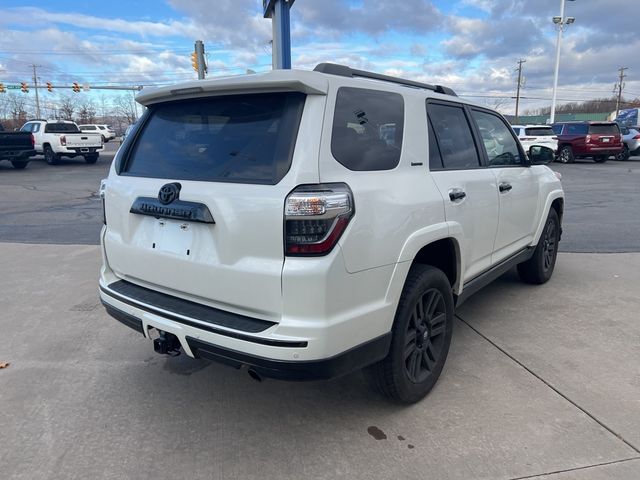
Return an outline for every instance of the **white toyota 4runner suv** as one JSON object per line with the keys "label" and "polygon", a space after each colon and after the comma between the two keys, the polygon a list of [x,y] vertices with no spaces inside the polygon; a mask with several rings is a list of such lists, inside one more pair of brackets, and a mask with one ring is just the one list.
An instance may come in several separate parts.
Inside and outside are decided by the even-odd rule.
{"label": "white toyota 4runner suv", "polygon": [[417,402],[433,387],[443,367],[451,341],[455,307],[475,291],[516,265],[524,281],[543,284],[552,276],[560,237],[564,197],[559,178],[543,164],[553,160],[553,150],[537,145],[526,155],[508,123],[497,113],[459,98],[449,89],[323,63],[313,71],[275,71],[263,74],[200,81],[146,90],[136,97],[148,110],[118,152],[101,187],[105,224],[101,233],[103,259],[99,293],[108,313],[153,341],[156,352],[212,359],[247,369],[251,376],[294,380],[325,379],[363,368],[377,389],[399,402]]}

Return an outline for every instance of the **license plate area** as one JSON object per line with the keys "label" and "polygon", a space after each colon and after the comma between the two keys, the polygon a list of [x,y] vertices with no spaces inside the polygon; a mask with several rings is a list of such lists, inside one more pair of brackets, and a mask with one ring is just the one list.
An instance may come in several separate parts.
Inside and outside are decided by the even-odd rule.
{"label": "license plate area", "polygon": [[601,137],[601,142],[604,143],[609,143],[611,140],[611,138],[607,137],[603,137],[602,139]]}
{"label": "license plate area", "polygon": [[193,254],[192,250],[194,231],[194,226],[187,222],[182,222],[171,220],[159,219],[154,222],[152,241],[151,248],[162,252],[169,253],[183,257],[188,257]]}

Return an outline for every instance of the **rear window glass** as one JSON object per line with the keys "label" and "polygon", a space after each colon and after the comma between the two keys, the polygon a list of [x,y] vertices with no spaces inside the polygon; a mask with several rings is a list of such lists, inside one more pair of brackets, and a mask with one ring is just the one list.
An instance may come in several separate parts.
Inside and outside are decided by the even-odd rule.
{"label": "rear window glass", "polygon": [[334,158],[348,169],[358,171],[390,170],[396,167],[400,161],[404,124],[404,102],[401,94],[365,89],[342,87],[338,91],[333,122],[331,148]]}
{"label": "rear window glass", "polygon": [[134,176],[174,179],[242,183],[277,184],[289,170],[306,95],[296,92],[225,96],[160,104],[151,107],[148,119],[131,148],[123,173]]}
{"label": "rear window glass", "polygon": [[45,126],[45,133],[80,133],[80,131],[76,125],[72,123],[47,123]]}
{"label": "rear window glass", "polygon": [[537,127],[533,128],[526,128],[525,130],[525,134],[529,136],[551,136],[555,135],[555,134],[554,130],[550,127]]}
{"label": "rear window glass", "polygon": [[589,134],[605,134],[616,135],[620,133],[617,124],[591,124],[589,127]]}
{"label": "rear window glass", "polygon": [[552,125],[552,130],[558,135],[562,133],[563,125],[559,124],[561,125]]}

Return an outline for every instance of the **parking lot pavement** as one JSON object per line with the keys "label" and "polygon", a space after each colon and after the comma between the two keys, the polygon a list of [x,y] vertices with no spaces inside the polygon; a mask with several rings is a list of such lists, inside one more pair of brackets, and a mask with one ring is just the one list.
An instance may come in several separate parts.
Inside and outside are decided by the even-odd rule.
{"label": "parking lot pavement", "polygon": [[577,161],[573,164],[552,163],[551,168],[561,173],[563,186],[566,194],[566,208],[563,228],[564,232],[560,246],[562,252],[640,252],[640,157],[635,156],[627,161],[616,161],[610,160],[602,164],[597,164],[588,159]]}
{"label": "parking lot pavement", "polygon": [[106,315],[99,303],[96,286],[100,257],[96,246],[3,244],[0,252],[0,286],[4,313],[0,318],[0,360],[12,363],[0,372],[0,462],[3,479],[167,478],[282,479],[379,479],[512,479],[541,475],[546,479],[640,479],[640,425],[639,326],[633,319],[640,306],[638,290],[640,254],[593,255],[560,254],[557,275],[544,287],[523,286],[507,274],[498,284],[478,294],[460,309],[449,359],[438,385],[425,400],[409,408],[393,405],[369,391],[358,373],[333,381],[312,383],[254,382],[244,371],[186,357],[169,358],[153,354],[151,343]]}

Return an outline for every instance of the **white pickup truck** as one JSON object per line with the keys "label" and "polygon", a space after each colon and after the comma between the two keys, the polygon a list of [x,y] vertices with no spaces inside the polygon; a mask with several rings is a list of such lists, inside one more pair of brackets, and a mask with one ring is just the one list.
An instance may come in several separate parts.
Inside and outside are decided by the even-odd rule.
{"label": "white pickup truck", "polygon": [[87,163],[92,164],[96,163],[103,148],[103,142],[100,134],[82,133],[74,122],[66,121],[30,120],[22,126],[21,131],[32,132],[34,139],[36,153],[44,155],[47,163],[51,165],[57,164],[61,157],[73,157],[82,156]]}

